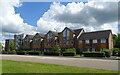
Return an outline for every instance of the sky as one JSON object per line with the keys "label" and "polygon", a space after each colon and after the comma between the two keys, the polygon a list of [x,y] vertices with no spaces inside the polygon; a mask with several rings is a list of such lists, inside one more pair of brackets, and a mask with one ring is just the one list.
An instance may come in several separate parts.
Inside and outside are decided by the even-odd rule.
{"label": "sky", "polygon": [[[0,25],[2,25],[1,30],[2,30],[0,33],[2,37],[0,37],[0,41],[4,41],[6,39],[13,38],[13,35],[16,34],[24,33],[27,34],[33,34],[33,35],[38,32],[46,34],[49,30],[50,30],[54,31],[55,29],[59,32],[63,30],[66,27],[70,27],[68,28],[75,29],[84,28],[84,29],[86,32],[102,30],[106,30],[111,29],[114,34],[117,34],[118,32],[118,3],[116,2],[95,2],[94,0],[86,2],[20,2],[19,0],[15,0],[15,2],[8,2],[4,0],[1,0],[0,3]],[[120,25],[119,28],[120,30]]]}

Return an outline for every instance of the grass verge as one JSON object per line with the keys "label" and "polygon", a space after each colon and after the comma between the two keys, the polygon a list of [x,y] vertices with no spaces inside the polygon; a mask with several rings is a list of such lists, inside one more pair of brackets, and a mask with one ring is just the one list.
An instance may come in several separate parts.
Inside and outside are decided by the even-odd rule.
{"label": "grass verge", "polygon": [[38,63],[32,62],[18,61],[6,60],[0,60],[1,61],[2,61],[2,73],[117,73],[117,71],[113,71],[109,70],[98,69],[84,68],[76,67],[72,66],[68,66],[60,65],[52,64]]}

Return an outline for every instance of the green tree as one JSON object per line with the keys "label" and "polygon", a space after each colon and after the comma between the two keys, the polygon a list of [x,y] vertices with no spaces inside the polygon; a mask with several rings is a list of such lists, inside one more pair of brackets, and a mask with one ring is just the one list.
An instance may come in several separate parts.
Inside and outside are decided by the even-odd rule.
{"label": "green tree", "polygon": [[15,42],[11,41],[9,47],[10,51],[14,50],[14,43]]}
{"label": "green tree", "polygon": [[115,35],[114,33],[113,36],[114,47],[120,48],[120,34]]}
{"label": "green tree", "polygon": [[1,43],[0,42],[0,51],[3,47]]}
{"label": "green tree", "polygon": [[53,48],[53,51],[61,51],[61,49],[59,45],[55,45]]}

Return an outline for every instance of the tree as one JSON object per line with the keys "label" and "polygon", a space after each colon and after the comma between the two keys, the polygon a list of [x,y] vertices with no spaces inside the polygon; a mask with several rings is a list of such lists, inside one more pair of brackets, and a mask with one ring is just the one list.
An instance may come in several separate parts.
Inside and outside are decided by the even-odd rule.
{"label": "tree", "polygon": [[53,48],[53,51],[61,51],[61,49],[59,45],[55,45]]}
{"label": "tree", "polygon": [[113,36],[114,47],[120,48],[120,34],[115,35],[114,33]]}
{"label": "tree", "polygon": [[14,50],[14,43],[15,42],[11,41],[9,47],[10,51]]}
{"label": "tree", "polygon": [[0,42],[0,51],[3,47],[1,43]]}

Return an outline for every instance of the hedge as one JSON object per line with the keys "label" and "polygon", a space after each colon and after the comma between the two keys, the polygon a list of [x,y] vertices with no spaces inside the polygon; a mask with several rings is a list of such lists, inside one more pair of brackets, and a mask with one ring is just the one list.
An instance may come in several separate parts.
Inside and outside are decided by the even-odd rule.
{"label": "hedge", "polygon": [[83,55],[86,57],[104,57],[105,55],[105,53],[103,52],[83,52]]}
{"label": "hedge", "polygon": [[15,49],[14,51],[8,51],[8,54],[16,54],[16,53]]}
{"label": "hedge", "polygon": [[118,55],[120,58],[120,52],[119,50]]}
{"label": "hedge", "polygon": [[70,49],[65,49],[65,51],[76,52],[76,49],[74,48],[68,48]]}
{"label": "hedge", "polygon": [[25,51],[17,51],[16,54],[21,55],[26,55],[28,53]]}
{"label": "hedge", "polygon": [[76,49],[74,48],[68,48],[70,49],[65,49],[65,51],[62,51],[62,55],[65,56],[75,56],[76,54]]}
{"label": "hedge", "polygon": [[58,51],[50,51],[48,52],[44,52],[44,55],[48,55],[59,56],[61,53]]}
{"label": "hedge", "polygon": [[75,56],[76,54],[76,52],[63,52],[62,55],[65,56]]}
{"label": "hedge", "polygon": [[106,57],[110,57],[111,55],[111,53],[112,51],[108,49],[101,51],[104,52]]}
{"label": "hedge", "polygon": [[8,52],[7,51],[3,51],[0,53],[4,54],[8,54]]}
{"label": "hedge", "polygon": [[30,55],[39,55],[40,52],[38,51],[28,51],[27,53]]}

